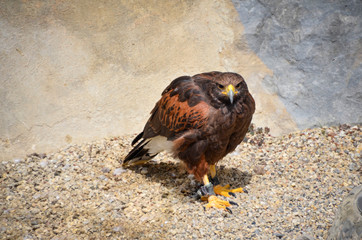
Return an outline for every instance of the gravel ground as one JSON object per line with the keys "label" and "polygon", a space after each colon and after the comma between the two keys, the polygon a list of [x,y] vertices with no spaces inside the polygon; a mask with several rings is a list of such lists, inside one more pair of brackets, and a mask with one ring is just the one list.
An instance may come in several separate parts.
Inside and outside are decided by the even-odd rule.
{"label": "gravel ground", "polygon": [[0,239],[185,239],[325,239],[339,205],[343,199],[353,187],[361,184],[362,175],[361,160],[362,143],[361,136],[361,126],[343,126],[311,129],[279,137],[272,137],[264,130],[257,129],[253,134],[248,134],[246,140],[231,154],[227,156],[219,163],[218,172],[221,183],[247,189],[249,193],[240,193],[232,200],[240,205],[232,207],[233,214],[220,210],[203,208],[204,203],[193,197],[200,185],[186,173],[181,164],[164,153],[157,156],[155,160],[145,165],[126,169],[120,168],[120,162],[130,149],[130,142],[134,136],[115,137],[81,145],[73,145],[53,153],[39,154],[35,153],[21,159],[14,159],[0,164]]}

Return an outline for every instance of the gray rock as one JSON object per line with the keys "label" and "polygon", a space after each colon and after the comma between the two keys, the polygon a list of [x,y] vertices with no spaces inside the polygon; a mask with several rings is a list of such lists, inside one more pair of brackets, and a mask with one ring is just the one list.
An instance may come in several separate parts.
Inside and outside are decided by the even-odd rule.
{"label": "gray rock", "polygon": [[126,172],[126,170],[122,168],[116,168],[113,173],[113,175],[118,176],[125,172]]}
{"label": "gray rock", "polygon": [[362,185],[354,188],[349,194],[343,201],[337,213],[333,224],[328,233],[328,240],[332,240],[361,239],[362,237]]}
{"label": "gray rock", "polygon": [[107,167],[104,167],[100,170],[104,173],[108,173],[112,170],[111,169]]}
{"label": "gray rock", "polygon": [[260,0],[243,1],[239,0],[232,0],[245,27],[245,37],[251,48],[269,68],[273,70],[274,76],[264,78],[264,85],[270,91],[278,95],[294,118],[299,128],[304,129],[310,127],[343,123],[358,123],[362,121],[362,83],[361,79],[362,73],[361,59],[362,45],[361,37],[362,33],[362,1],[338,1],[324,0],[318,1],[308,0],[298,1],[278,0],[274,1]]}
{"label": "gray rock", "polygon": [[312,235],[307,234],[303,234],[303,235],[297,237],[296,240],[313,240],[316,239],[311,236]]}
{"label": "gray rock", "polygon": [[23,161],[23,159],[17,158],[13,160],[15,164],[17,164]]}
{"label": "gray rock", "polygon": [[48,166],[48,161],[47,160],[43,160],[38,164],[43,168],[44,168]]}

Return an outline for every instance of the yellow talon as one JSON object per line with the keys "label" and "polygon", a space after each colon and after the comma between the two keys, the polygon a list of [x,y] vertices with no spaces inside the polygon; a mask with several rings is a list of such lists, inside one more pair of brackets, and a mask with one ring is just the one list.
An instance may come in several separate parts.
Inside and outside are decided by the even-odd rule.
{"label": "yellow talon", "polygon": [[236,189],[232,189],[231,192],[235,193],[236,192],[243,192],[245,191],[241,188],[234,188]]}
{"label": "yellow talon", "polygon": [[228,184],[224,186],[219,185],[215,186],[214,187],[214,192],[219,195],[225,196],[226,197],[230,197],[230,194],[228,193],[244,192],[242,188],[230,189],[230,185]]}
{"label": "yellow talon", "polygon": [[208,200],[208,204],[205,205],[206,208],[210,208],[213,207],[220,209],[222,209],[226,210],[227,206],[228,207],[232,205],[227,201],[225,201],[220,199],[215,196],[209,196],[207,200]]}

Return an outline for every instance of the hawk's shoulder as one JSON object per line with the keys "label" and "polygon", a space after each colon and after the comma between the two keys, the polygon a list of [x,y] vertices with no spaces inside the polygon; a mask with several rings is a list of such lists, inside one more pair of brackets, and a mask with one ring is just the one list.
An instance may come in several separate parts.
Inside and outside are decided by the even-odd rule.
{"label": "hawk's shoulder", "polygon": [[192,77],[188,76],[182,76],[172,81],[166,89],[162,93],[162,97],[156,104],[154,108],[151,112],[151,116],[146,125],[144,131],[144,137],[148,138],[153,136],[160,135],[171,138],[182,132],[192,129],[198,129],[203,127],[207,122],[210,107],[206,100],[206,98],[202,88],[196,83]]}

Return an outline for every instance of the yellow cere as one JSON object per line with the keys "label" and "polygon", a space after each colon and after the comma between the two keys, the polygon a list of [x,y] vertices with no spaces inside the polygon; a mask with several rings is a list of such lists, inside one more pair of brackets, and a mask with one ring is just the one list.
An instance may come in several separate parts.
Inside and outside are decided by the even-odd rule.
{"label": "yellow cere", "polygon": [[222,93],[225,94],[226,94],[231,90],[233,92],[235,93],[233,94],[237,94],[238,92],[232,84],[229,84]]}

